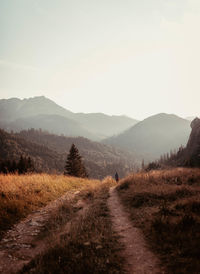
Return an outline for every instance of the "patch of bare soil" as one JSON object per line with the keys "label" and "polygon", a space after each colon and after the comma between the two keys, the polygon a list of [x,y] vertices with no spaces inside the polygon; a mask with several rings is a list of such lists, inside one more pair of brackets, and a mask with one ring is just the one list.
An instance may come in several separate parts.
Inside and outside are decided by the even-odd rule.
{"label": "patch of bare soil", "polygon": [[[76,193],[69,193],[69,192],[60,198],[52,202],[45,207],[31,214],[24,220],[17,224],[10,230],[6,233],[5,237],[1,240],[0,245],[0,273],[5,274],[17,273],[37,255],[45,251],[47,247],[51,244],[49,237],[42,238],[37,236],[44,231],[45,227],[47,227],[49,219],[51,218],[53,212],[56,212],[57,208],[66,202],[68,202],[74,198]],[[77,204],[74,206],[78,208],[77,215],[76,213],[75,218],[83,214],[84,210],[86,206],[83,201],[79,200]],[[71,221],[67,222],[63,229],[67,232],[70,227]],[[62,231],[57,235],[62,237]]]}
{"label": "patch of bare soil", "polygon": [[120,202],[116,189],[111,187],[110,192],[110,196],[108,200],[108,206],[110,210],[112,219],[113,227],[114,231],[121,237],[120,239],[124,247],[124,249],[120,251],[120,255],[124,257],[126,261],[125,269],[127,273],[136,274],[160,274],[165,272],[160,268],[160,263],[156,256],[149,250],[146,244],[141,230],[133,226],[132,222],[129,220],[129,216],[123,208],[122,204]]}

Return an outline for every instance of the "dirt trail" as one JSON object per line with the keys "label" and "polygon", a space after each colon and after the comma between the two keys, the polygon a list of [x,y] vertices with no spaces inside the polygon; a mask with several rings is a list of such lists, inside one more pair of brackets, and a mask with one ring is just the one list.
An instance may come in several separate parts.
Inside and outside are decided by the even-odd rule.
{"label": "dirt trail", "polygon": [[[38,234],[43,231],[45,226],[48,222],[49,218],[51,218],[53,211],[57,211],[55,210],[66,201],[72,200],[76,193],[69,193],[69,192],[60,198],[50,203],[46,206],[35,212],[29,215],[26,219],[15,225],[12,229],[7,232],[5,236],[0,242],[0,273],[7,274],[16,273],[22,269],[24,265],[28,264],[34,257],[42,252],[51,244],[48,237],[39,240]],[[80,199],[77,204],[79,209],[80,209],[75,216],[75,218],[81,215],[86,207]],[[64,228],[66,233],[70,227],[71,222],[67,222]]]}
{"label": "dirt trail", "polygon": [[137,228],[133,226],[133,223],[129,219],[128,215],[121,204],[116,190],[115,188],[110,188],[110,196],[108,200],[108,206],[111,212],[113,227],[114,231],[118,233],[119,236],[121,236],[121,241],[125,248],[121,251],[121,255],[126,259],[126,264],[125,269],[127,273],[136,274],[160,274],[165,272],[159,267],[159,261],[155,256],[147,247],[144,240],[142,232]]}

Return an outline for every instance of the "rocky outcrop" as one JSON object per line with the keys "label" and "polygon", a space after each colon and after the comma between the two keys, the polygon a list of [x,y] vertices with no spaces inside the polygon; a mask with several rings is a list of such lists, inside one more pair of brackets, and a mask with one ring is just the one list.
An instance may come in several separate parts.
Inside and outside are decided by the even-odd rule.
{"label": "rocky outcrop", "polygon": [[193,166],[200,166],[200,120],[199,118],[195,118],[191,123],[192,133],[191,131],[190,137],[185,150],[185,153],[187,160],[186,160],[188,165]]}

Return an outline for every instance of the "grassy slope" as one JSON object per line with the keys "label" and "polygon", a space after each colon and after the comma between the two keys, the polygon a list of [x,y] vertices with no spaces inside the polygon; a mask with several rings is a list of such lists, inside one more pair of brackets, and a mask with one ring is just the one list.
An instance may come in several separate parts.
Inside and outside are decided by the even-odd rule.
{"label": "grassy slope", "polygon": [[64,194],[69,191],[81,190],[86,189],[89,187],[92,188],[101,183],[97,180],[92,180],[70,177],[59,175],[35,174],[31,174],[29,175],[0,175],[0,237],[2,237],[5,231],[10,228],[13,224],[17,222],[21,219],[25,217],[30,213],[38,208],[47,205],[51,201],[56,199]]}
{"label": "grassy slope", "polygon": [[124,179],[118,188],[118,192],[123,203],[127,209],[134,224],[142,229],[149,245],[159,256],[168,273],[200,273],[200,256],[199,252],[200,238],[200,169],[175,169],[166,171],[157,171],[146,173],[141,173],[130,176]]}

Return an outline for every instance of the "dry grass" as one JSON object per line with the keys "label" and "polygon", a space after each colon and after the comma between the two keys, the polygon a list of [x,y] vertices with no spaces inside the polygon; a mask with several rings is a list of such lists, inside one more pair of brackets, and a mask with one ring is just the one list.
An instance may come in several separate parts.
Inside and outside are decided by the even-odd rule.
{"label": "dry grass", "polygon": [[132,175],[124,179],[118,187],[118,192],[123,203],[129,212],[134,225],[142,229],[150,248],[157,253],[168,273],[200,273],[200,255],[199,251],[200,239],[200,169],[187,169],[179,168],[170,170],[145,172]]}
{"label": "dry grass", "polygon": [[21,219],[27,216],[27,215],[40,207],[47,205],[50,201],[54,200],[61,196],[67,192],[73,192],[77,190],[83,190],[89,188],[87,187],[94,188],[101,183],[97,180],[91,180],[65,176],[61,175],[33,174],[29,175],[0,175],[0,237],[2,237],[5,231]]}
{"label": "dry grass", "polygon": [[22,273],[73,273],[77,273],[81,274],[85,273],[89,274],[100,273],[123,273],[123,259],[119,257],[118,252],[121,247],[118,241],[117,235],[113,233],[109,212],[107,205],[107,199],[109,196],[109,188],[115,184],[112,179],[107,179],[100,185],[84,191],[81,195],[83,199],[89,199],[90,205],[84,216],[81,217],[72,222],[69,233],[63,235],[61,239],[56,241],[50,249],[44,254],[39,256],[23,269]]}
{"label": "dry grass", "polygon": [[[97,194],[101,188],[107,186],[111,187],[116,185],[116,182],[112,179],[113,178],[108,176],[100,183],[92,183],[88,185],[85,185],[84,188],[80,188],[79,191],[76,191],[76,195],[72,196],[69,200],[63,202],[58,206],[54,212],[51,212],[51,215],[49,219],[46,223],[43,229],[39,235],[39,239],[46,237],[47,235],[51,238],[54,234],[57,240],[57,232],[59,235],[64,226],[65,227],[66,223],[70,221],[74,222],[74,218],[77,218],[77,215],[90,206],[91,202],[92,204],[96,198]],[[50,238],[50,242],[54,241]]]}

